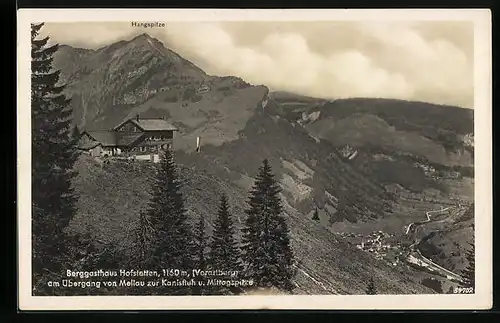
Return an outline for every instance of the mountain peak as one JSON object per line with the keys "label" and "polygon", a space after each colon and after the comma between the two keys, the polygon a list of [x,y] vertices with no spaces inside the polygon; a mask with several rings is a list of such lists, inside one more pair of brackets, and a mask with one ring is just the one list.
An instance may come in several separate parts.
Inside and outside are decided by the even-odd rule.
{"label": "mountain peak", "polygon": [[133,39],[140,38],[153,39],[155,39],[146,32],[143,33],[138,35]]}
{"label": "mountain peak", "polygon": [[149,34],[145,32],[136,36],[132,39],[131,38],[130,42],[144,41],[153,42],[159,42],[159,40],[149,35]]}

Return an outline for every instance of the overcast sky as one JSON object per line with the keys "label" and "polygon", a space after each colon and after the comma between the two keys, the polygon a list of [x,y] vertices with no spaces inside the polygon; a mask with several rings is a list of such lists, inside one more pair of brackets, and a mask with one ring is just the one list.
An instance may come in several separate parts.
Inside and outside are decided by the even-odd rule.
{"label": "overcast sky", "polygon": [[166,46],[193,62],[209,74],[238,76],[253,84],[265,84],[273,90],[283,90],[323,98],[366,97],[379,97],[426,101],[441,104],[450,104],[473,109],[473,53],[474,47],[472,22],[351,22],[215,22],[198,23],[186,22],[167,23],[166,28],[141,28],[131,27],[130,23],[53,23],[44,25],[43,33],[50,36],[53,41],[79,47],[96,49],[119,40],[126,40],[145,32],[158,39]]}

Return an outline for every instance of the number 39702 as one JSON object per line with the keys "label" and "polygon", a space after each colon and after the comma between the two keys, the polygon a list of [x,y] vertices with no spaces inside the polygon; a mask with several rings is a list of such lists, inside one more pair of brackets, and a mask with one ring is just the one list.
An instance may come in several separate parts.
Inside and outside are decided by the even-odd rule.
{"label": "number 39702", "polygon": [[472,287],[465,287],[467,288],[461,287],[455,287],[454,290],[454,294],[473,294],[474,292],[474,288]]}

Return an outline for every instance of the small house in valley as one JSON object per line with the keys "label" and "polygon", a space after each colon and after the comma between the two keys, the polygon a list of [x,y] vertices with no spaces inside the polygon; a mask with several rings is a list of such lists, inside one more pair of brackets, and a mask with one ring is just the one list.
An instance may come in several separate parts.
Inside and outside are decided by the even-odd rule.
{"label": "small house in valley", "polygon": [[138,114],[135,118],[131,118],[126,120],[109,130],[85,131],[80,135],[79,148],[92,156],[101,157],[121,156],[142,159],[159,158],[160,152],[165,149],[173,147],[174,132],[179,130],[175,126],[163,118],[140,118]]}

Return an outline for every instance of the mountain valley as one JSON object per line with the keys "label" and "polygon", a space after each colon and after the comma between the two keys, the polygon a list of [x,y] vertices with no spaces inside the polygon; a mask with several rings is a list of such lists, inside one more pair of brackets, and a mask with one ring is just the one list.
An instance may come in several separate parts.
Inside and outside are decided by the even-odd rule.
{"label": "mountain valley", "polygon": [[[97,50],[80,49],[62,45],[55,57],[54,67],[61,70],[62,81],[68,84],[67,94],[72,100],[74,122],[81,130],[108,129],[130,117],[165,117],[180,129],[175,136],[175,157],[183,179],[186,201],[191,217],[207,214],[210,232],[220,195],[228,194],[231,209],[239,225],[243,222],[247,195],[262,159],[268,158],[283,190],[282,195],[292,234],[292,245],[298,261],[297,294],[363,294],[370,276],[374,279],[380,292],[389,294],[432,293],[437,292],[421,283],[424,278],[441,280],[444,293],[457,282],[404,261],[412,244],[419,240],[416,248],[428,259],[458,275],[466,264],[464,254],[473,239],[474,159],[473,110],[417,102],[372,98],[325,100],[270,90],[264,85],[252,85],[235,76],[211,76],[163,45],[159,40],[144,34],[127,41],[121,41]],[[90,232],[100,245],[113,244],[126,251],[130,243],[130,231],[148,200],[153,164],[110,159],[108,163],[83,155],[77,163],[78,175],[73,183],[80,196],[77,215],[70,230]],[[390,237],[390,242],[401,261],[395,266],[393,260],[381,259],[356,245],[372,239],[379,230]],[[421,223],[414,232],[405,233],[409,224],[425,221],[427,212],[452,207],[455,213],[436,216],[436,222]],[[201,139],[201,152],[196,152],[196,138]],[[318,210],[319,220],[312,220],[314,210]]]}

